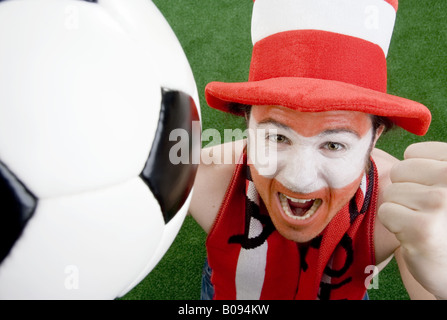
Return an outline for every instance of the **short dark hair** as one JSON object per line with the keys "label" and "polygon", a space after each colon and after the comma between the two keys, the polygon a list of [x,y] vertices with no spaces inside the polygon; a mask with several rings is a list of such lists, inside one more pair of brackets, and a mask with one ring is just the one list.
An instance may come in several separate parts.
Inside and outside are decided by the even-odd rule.
{"label": "short dark hair", "polygon": [[245,116],[246,119],[249,119],[249,116],[251,111],[252,105],[241,104],[237,103],[229,103],[228,106],[228,110],[230,113],[238,115]]}
{"label": "short dark hair", "polygon": [[383,133],[385,133],[394,128],[396,126],[395,125],[392,121],[392,120],[386,117],[379,116],[375,115],[371,115],[372,125],[373,125],[374,133],[375,133],[380,126],[383,126],[384,128]]}

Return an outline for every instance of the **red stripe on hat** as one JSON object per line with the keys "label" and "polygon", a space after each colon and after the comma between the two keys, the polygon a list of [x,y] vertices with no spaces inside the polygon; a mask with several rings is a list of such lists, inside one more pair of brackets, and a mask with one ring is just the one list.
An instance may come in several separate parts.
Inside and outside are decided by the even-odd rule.
{"label": "red stripe on hat", "polygon": [[331,80],[339,81],[382,92],[387,92],[387,79],[386,58],[381,48],[377,45],[358,38],[325,31],[313,30],[294,30],[275,34],[257,42],[254,47],[250,70],[249,81],[256,81],[281,77],[298,77]]}

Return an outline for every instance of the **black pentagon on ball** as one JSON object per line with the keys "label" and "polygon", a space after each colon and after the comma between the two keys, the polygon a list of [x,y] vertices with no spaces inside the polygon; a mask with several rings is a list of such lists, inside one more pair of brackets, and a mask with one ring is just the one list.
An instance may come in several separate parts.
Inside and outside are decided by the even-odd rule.
{"label": "black pentagon on ball", "polygon": [[0,192],[1,198],[0,205],[1,209],[0,218],[0,264],[8,254],[15,243],[22,233],[27,223],[34,213],[37,205],[37,199],[25,186],[4,164],[0,162]]}
{"label": "black pentagon on ball", "polygon": [[[159,204],[166,224],[176,215],[187,199],[192,189],[198,166],[193,159],[193,154],[199,154],[201,146],[198,143],[194,144],[194,135],[200,136],[200,126],[194,126],[194,122],[199,123],[200,120],[197,108],[192,98],[187,94],[180,91],[165,89],[163,87],[159,120],[155,137],[146,165],[140,176],[149,187]],[[177,129],[184,130],[187,134],[189,138],[188,143],[189,152],[187,161],[178,163],[173,163],[170,158],[170,150],[179,142],[170,139],[170,133]]]}

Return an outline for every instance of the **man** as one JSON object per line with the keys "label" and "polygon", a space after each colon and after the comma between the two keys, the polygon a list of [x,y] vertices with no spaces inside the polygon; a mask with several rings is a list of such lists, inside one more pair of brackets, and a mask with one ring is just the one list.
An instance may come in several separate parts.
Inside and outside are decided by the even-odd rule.
{"label": "man", "polygon": [[247,140],[231,144],[232,158],[238,160],[230,164],[222,161],[219,147],[203,150],[204,156],[214,156],[213,163],[200,165],[190,212],[208,234],[207,249],[212,275],[213,297],[217,299],[359,299],[365,296],[369,266],[382,268],[394,253],[406,287],[413,298],[447,298],[446,283],[447,254],[443,244],[446,240],[447,214],[446,194],[447,146],[441,143],[429,143],[409,146],[402,162],[373,147],[390,122],[420,136],[426,133],[431,119],[429,110],[419,103],[386,94],[386,57],[397,8],[397,1],[373,0],[306,1],[302,0],[256,0],[252,20],[253,54],[248,83],[210,83],[206,89],[207,102],[213,108],[246,116],[250,134]]}

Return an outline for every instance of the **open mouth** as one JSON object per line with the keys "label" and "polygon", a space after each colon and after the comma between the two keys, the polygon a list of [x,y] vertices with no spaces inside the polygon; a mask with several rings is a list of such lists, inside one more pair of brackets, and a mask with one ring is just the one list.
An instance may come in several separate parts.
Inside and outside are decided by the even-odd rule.
{"label": "open mouth", "polygon": [[305,220],[310,218],[318,209],[322,203],[322,199],[299,199],[290,197],[283,194],[279,192],[279,197],[281,205],[286,215],[294,219],[299,220]]}

